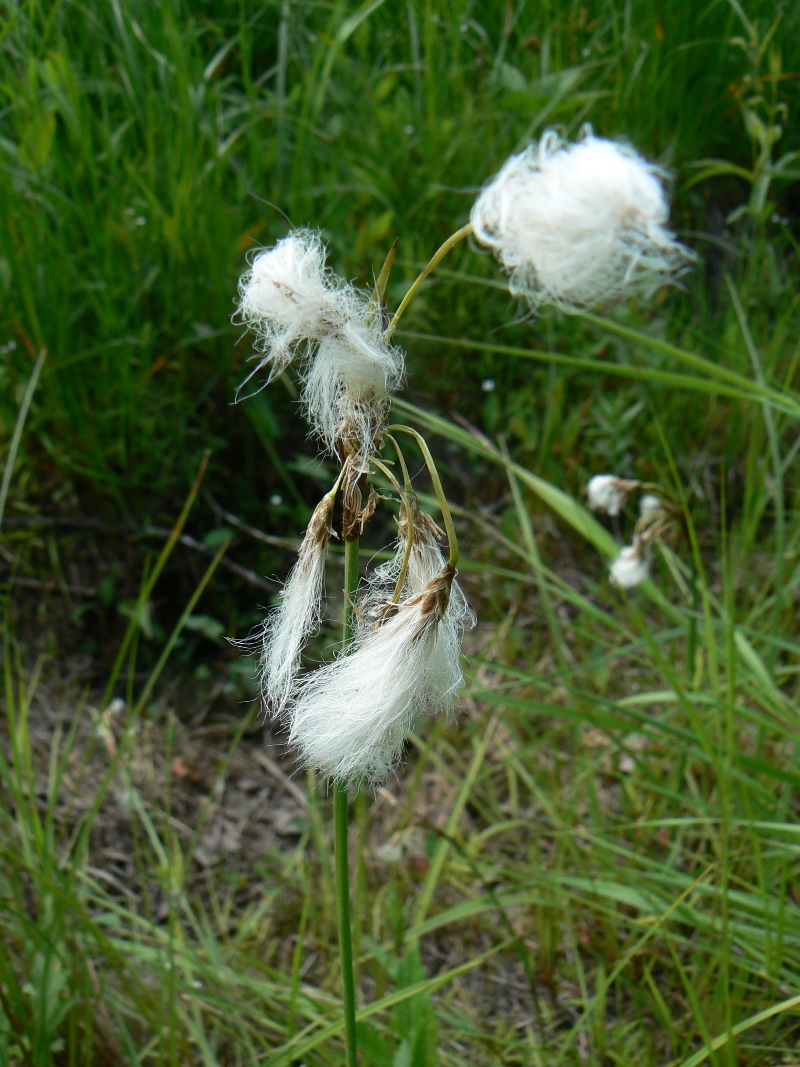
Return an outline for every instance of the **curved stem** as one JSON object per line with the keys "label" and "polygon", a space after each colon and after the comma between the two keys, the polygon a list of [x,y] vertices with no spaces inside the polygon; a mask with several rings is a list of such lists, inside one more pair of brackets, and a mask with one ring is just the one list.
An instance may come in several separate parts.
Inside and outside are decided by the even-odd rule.
{"label": "curved stem", "polygon": [[425,267],[409,288],[397,309],[387,328],[386,335],[387,341],[391,338],[402,315],[413,297],[427,278],[451,249],[474,231],[472,224],[468,223],[449,237],[434,254]]}
{"label": "curved stem", "polygon": [[410,475],[408,469],[404,456],[396,439],[387,431],[384,431],[384,435],[391,443],[394,448],[403,473],[404,485],[406,492],[410,494],[413,492]]}
{"label": "curved stem", "polygon": [[[336,896],[338,932],[342,978],[343,1009],[345,1025],[346,1067],[357,1067],[357,1053],[355,1007],[355,990],[351,925],[348,847],[348,797],[346,784],[334,780],[333,791],[334,838],[336,878]],[[353,630],[351,599],[357,590],[359,573],[359,537],[345,540],[345,562],[343,624],[343,641],[345,648],[351,639]]]}
{"label": "curved stem", "polygon": [[405,492],[389,467],[384,462],[373,456],[370,460],[371,464],[380,470],[398,493],[402,500],[405,496]]}
{"label": "curved stem", "polygon": [[405,463],[401,461],[406,481],[406,489],[401,488],[393,473],[379,460],[373,457],[371,462],[382,471],[399,493],[406,516],[406,524],[407,532],[403,558],[391,600],[391,604],[398,604],[402,590],[405,584],[414,537],[414,529],[412,499],[413,492]]}
{"label": "curved stem", "polygon": [[455,568],[458,562],[459,556],[458,543],[451,513],[434,461],[424,437],[411,427],[399,423],[388,427],[388,431],[401,432],[407,434],[415,439],[422,454],[429,472],[435,493],[441,509],[449,546],[449,556],[448,563]]}

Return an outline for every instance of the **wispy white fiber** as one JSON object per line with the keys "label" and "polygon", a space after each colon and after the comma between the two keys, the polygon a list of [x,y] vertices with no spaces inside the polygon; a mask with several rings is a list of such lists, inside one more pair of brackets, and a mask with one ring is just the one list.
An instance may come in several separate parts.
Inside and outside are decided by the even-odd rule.
{"label": "wispy white fiber", "polygon": [[404,376],[404,357],[401,348],[387,343],[377,316],[372,315],[364,294],[351,295],[348,301],[348,314],[341,327],[321,340],[304,376],[303,402],[311,425],[331,453],[336,454],[339,441],[346,442],[350,448],[364,456],[374,453],[376,439],[385,427],[389,399],[402,383]]}
{"label": "wispy white fiber", "polygon": [[[461,638],[465,629],[471,629],[475,624],[475,617],[457,580],[453,577],[448,603],[434,641],[420,691],[420,706],[427,714],[434,715],[451,712],[456,697],[464,682],[461,660]],[[439,544],[442,534],[431,517],[412,504],[412,529],[413,541],[409,558],[406,582],[400,597],[412,598],[423,591],[447,565]],[[404,525],[401,521],[398,551],[405,549]]]}
{"label": "wispy white fiber", "polygon": [[610,569],[610,579],[613,584],[623,589],[629,589],[638,585],[647,578],[649,569],[649,550],[640,539],[635,538],[633,544],[622,548],[619,555],[612,563]]}
{"label": "wispy white fiber", "polygon": [[599,511],[614,517],[619,514],[628,493],[638,483],[632,483],[612,475],[596,475],[589,480],[586,490],[589,506],[592,510]]}
{"label": "wispy white fiber", "polygon": [[[400,593],[400,602],[416,595],[442,571],[446,562],[439,543],[445,536],[430,516],[419,508],[416,498],[412,497],[409,503],[411,514],[410,523],[405,505],[398,521],[398,537],[394,557],[375,569],[367,584],[366,591],[359,603],[360,626],[368,629],[384,617],[400,575],[409,536],[412,540],[405,581]],[[454,628],[457,635],[475,625],[475,617],[457,580],[453,579],[445,618]]]}
{"label": "wispy white fiber", "polygon": [[313,431],[321,438],[328,450],[339,458],[350,451],[370,456],[386,422],[389,398],[404,381],[404,356],[401,349],[387,342],[379,310],[370,303],[367,295],[325,269],[326,250],[317,233],[296,230],[272,248],[257,253],[250,269],[240,280],[237,319],[254,333],[259,360],[239,389],[264,372],[256,388],[262,388],[295,360],[304,383],[301,398]]}
{"label": "wispy white fiber", "polygon": [[325,268],[325,247],[317,234],[302,230],[293,232],[269,249],[259,251],[253,259],[251,269],[240,278],[238,320],[252,331],[256,338],[256,346],[262,357],[246,381],[265,370],[266,374],[261,386],[266,385],[287,367],[296,354],[298,345],[325,336],[342,318],[342,287]]}
{"label": "wispy white fiber", "polygon": [[641,158],[632,147],[589,135],[574,145],[566,143],[552,130],[522,153],[511,157],[483,191],[472,210],[471,219],[477,241],[491,249],[510,276],[510,292],[526,298],[534,309],[548,302],[570,312],[621,297],[632,285],[652,290],[689,263],[693,256],[667,229],[668,206],[663,186],[664,171]]}
{"label": "wispy white fiber", "polygon": [[260,664],[262,701],[266,710],[275,717],[280,716],[294,692],[295,682],[300,666],[302,650],[310,634],[318,629],[322,617],[325,565],[331,533],[331,523],[335,494],[328,493],[315,510],[304,537],[297,562],[292,570],[280,595],[280,602],[264,623]]}
{"label": "wispy white fiber", "polygon": [[298,747],[305,763],[330,778],[343,782],[366,782],[377,784],[385,780],[400,760],[405,737],[422,714],[449,708],[456,674],[460,682],[459,655],[457,636],[454,649],[450,634],[441,642],[453,571],[447,565],[420,593],[400,604],[396,612],[357,640],[353,649],[305,678],[289,710],[290,742]]}

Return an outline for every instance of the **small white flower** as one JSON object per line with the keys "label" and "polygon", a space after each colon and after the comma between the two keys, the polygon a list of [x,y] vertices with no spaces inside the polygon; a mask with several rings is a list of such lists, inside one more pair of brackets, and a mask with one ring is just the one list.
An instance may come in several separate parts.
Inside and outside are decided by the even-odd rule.
{"label": "small white flower", "polygon": [[649,567],[649,554],[647,549],[638,539],[634,539],[634,543],[621,549],[618,557],[610,566],[610,579],[613,584],[623,589],[629,589],[638,585],[647,578]]}
{"label": "small white flower", "polygon": [[496,386],[494,380],[490,379],[486,379],[482,381],[481,386],[482,391],[489,393],[494,391]]}
{"label": "small white flower", "polygon": [[265,621],[261,635],[262,647],[260,664],[262,700],[265,708],[274,716],[279,716],[292,696],[304,646],[309,635],[317,629],[322,618],[325,564],[331,533],[331,522],[335,495],[332,491],[325,496],[315,510],[304,537],[298,559],[280,595],[279,604]]}
{"label": "small white flower", "polygon": [[693,256],[665,227],[669,209],[662,184],[663,170],[643,160],[631,147],[589,135],[574,145],[565,143],[554,131],[547,131],[538,143],[510,158],[480,196],[472,210],[471,219],[477,241],[491,249],[510,276],[510,292],[525,297],[534,309],[549,302],[569,312],[620,297],[633,285],[639,283],[650,289],[685,266]]}
{"label": "small white flower", "polygon": [[661,500],[653,494],[648,493],[642,496],[639,502],[639,513],[641,519],[646,519],[651,517],[664,509]]}
{"label": "small white flower", "polygon": [[613,475],[596,475],[589,480],[586,490],[589,506],[592,510],[599,511],[614,517],[619,514],[630,488],[630,483]]}

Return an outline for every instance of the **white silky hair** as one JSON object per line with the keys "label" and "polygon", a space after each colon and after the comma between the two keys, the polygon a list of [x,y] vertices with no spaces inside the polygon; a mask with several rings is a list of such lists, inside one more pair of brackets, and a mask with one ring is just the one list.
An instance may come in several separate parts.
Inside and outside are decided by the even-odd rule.
{"label": "white silky hair", "polygon": [[298,747],[305,763],[336,781],[382,783],[400,762],[405,738],[420,717],[451,713],[458,692],[464,682],[461,664],[461,634],[476,621],[454,576],[448,578],[449,595],[445,606],[430,610],[431,591],[442,587],[442,576],[449,570],[437,541],[434,522],[414,509],[414,538],[400,604],[390,602],[402,565],[410,524],[402,524],[396,555],[376,570],[358,606],[356,634],[351,648],[336,660],[301,681],[297,698],[289,708],[290,742]]}
{"label": "white silky hair", "polygon": [[[413,517],[409,523],[404,505],[403,516],[399,524],[400,530],[394,556],[377,568],[366,584],[366,590],[359,603],[358,632],[365,631],[379,618],[391,598],[401,571],[409,534],[413,537],[404,587],[400,592],[401,601],[419,594],[445,567],[445,559],[438,542],[444,536],[430,516],[420,511],[414,498],[409,506]],[[457,634],[475,625],[475,617],[458,582],[453,578],[450,595],[444,617],[454,628]]]}
{"label": "white silky hair", "polygon": [[626,494],[620,479],[613,475],[595,475],[589,481],[586,488],[589,506],[593,510],[599,511],[614,517],[619,514]]}
{"label": "white silky hair", "polygon": [[[475,625],[476,619],[457,580],[453,578],[449,600],[432,646],[419,697],[421,708],[431,715],[451,713],[457,694],[464,682],[461,660],[461,637],[465,629],[470,629]],[[413,507],[413,539],[404,587],[401,593],[401,599],[411,598],[421,593],[445,567],[445,559],[437,540],[440,532],[431,518]],[[406,546],[403,526],[395,556],[376,570],[375,577],[377,584],[368,593],[367,604],[372,601],[374,613],[380,614],[381,599],[384,605],[391,596],[400,572]],[[365,615],[369,618],[369,607]]]}
{"label": "white silky hair", "polygon": [[294,692],[303,649],[309,636],[319,628],[324,608],[324,586],[326,557],[331,535],[331,520],[334,498],[333,494],[327,494],[317,507],[307,529],[297,560],[280,594],[279,602],[264,622],[261,638],[260,676],[262,701],[265,711],[275,717],[281,716]]}
{"label": "white silky hair", "polygon": [[305,371],[302,399],[310,425],[333,455],[340,440],[348,440],[362,456],[370,456],[374,451],[376,438],[384,428],[389,398],[402,384],[404,377],[404,357],[401,349],[387,343],[379,322],[362,294],[350,294],[347,304],[349,309],[341,327],[321,339],[313,359]]}
{"label": "white silky hair", "polygon": [[610,579],[613,584],[622,589],[629,589],[638,585],[648,577],[650,559],[648,549],[635,539],[633,544],[622,548],[618,556],[612,563],[610,567]]}
{"label": "white silky hair", "polygon": [[306,677],[290,710],[290,742],[298,747],[305,763],[329,778],[343,782],[365,781],[376,784],[385,780],[400,758],[405,737],[413,725],[418,713],[418,695],[438,626],[434,615],[423,616],[419,600],[413,607],[404,606],[391,618],[373,631],[352,651]]}
{"label": "white silky hair", "polygon": [[[341,657],[305,678],[289,711],[290,742],[298,746],[304,761],[335,781],[379,784],[391,774],[401,759],[405,737],[423,715],[449,714],[464,680],[461,665],[461,636],[465,627],[474,625],[475,618],[437,543],[438,529],[430,518],[422,514],[413,502],[411,523],[405,504],[395,555],[373,573],[358,604],[356,632],[352,645]],[[401,570],[409,535],[413,537],[406,576],[398,605],[391,600]]]}
{"label": "white silky hair", "polygon": [[450,709],[456,688],[461,684],[460,645],[456,628],[446,617],[446,608],[442,605],[443,571],[417,595],[401,603],[394,614],[356,639],[350,651],[306,677],[299,685],[298,695],[289,710],[290,743],[298,747],[305,764],[315,768],[328,778],[346,783],[380,784],[393,772],[401,758],[405,738],[422,715]]}
{"label": "white silky hair", "polygon": [[332,454],[338,456],[340,441],[364,455],[371,454],[384,427],[390,396],[404,383],[404,351],[386,341],[379,308],[371,303],[367,295],[326,269],[326,250],[318,234],[298,229],[272,247],[258,252],[239,284],[240,301],[235,320],[248,327],[255,335],[258,362],[239,387],[241,391],[254,377],[265,371],[255,390],[263,388],[296,360],[303,380],[301,399],[312,428]]}
{"label": "white silky hair", "polygon": [[319,236],[311,231],[298,230],[281,239],[274,247],[257,251],[250,269],[239,280],[239,303],[236,320],[249,328],[255,336],[260,360],[246,381],[266,368],[266,377],[261,386],[268,384],[290,364],[301,343],[319,339],[341,320],[346,294],[343,284],[325,269],[326,250]]}
{"label": "white silky hair", "polygon": [[575,144],[567,144],[553,131],[547,131],[538,143],[508,160],[494,179],[486,186],[473,207],[471,219],[477,241],[492,250],[509,275],[511,293],[526,298],[533,309],[549,303],[569,312],[619,298],[632,286],[651,290],[686,266],[694,256],[667,230],[668,206],[663,186],[664,170],[643,160],[632,147],[589,135]]}

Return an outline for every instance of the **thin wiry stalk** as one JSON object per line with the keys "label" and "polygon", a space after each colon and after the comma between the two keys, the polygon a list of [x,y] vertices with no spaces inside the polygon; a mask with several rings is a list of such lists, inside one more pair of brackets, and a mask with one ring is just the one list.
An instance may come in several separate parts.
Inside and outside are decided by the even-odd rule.
{"label": "thin wiry stalk", "polygon": [[411,427],[400,424],[396,424],[388,427],[388,431],[401,432],[414,438],[422,453],[432,481],[436,497],[441,509],[449,546],[449,555],[448,562],[454,569],[457,565],[459,556],[458,543],[450,509],[434,462],[426,441],[418,432]]}
{"label": "thin wiry stalk", "polygon": [[[333,788],[334,838],[336,877],[336,898],[338,931],[342,979],[343,1008],[345,1021],[346,1067],[357,1067],[357,1050],[355,1012],[355,987],[353,970],[348,847],[348,802],[347,785],[335,779]],[[346,648],[351,639],[353,630],[352,611],[352,599],[358,588],[359,537],[345,540],[345,570],[343,620],[343,644]]]}
{"label": "thin wiry stalk", "polygon": [[411,300],[426,279],[454,246],[473,232],[472,223],[468,223],[453,234],[440,246],[407,291],[391,320],[386,331],[387,343],[391,338],[399,321]]}

